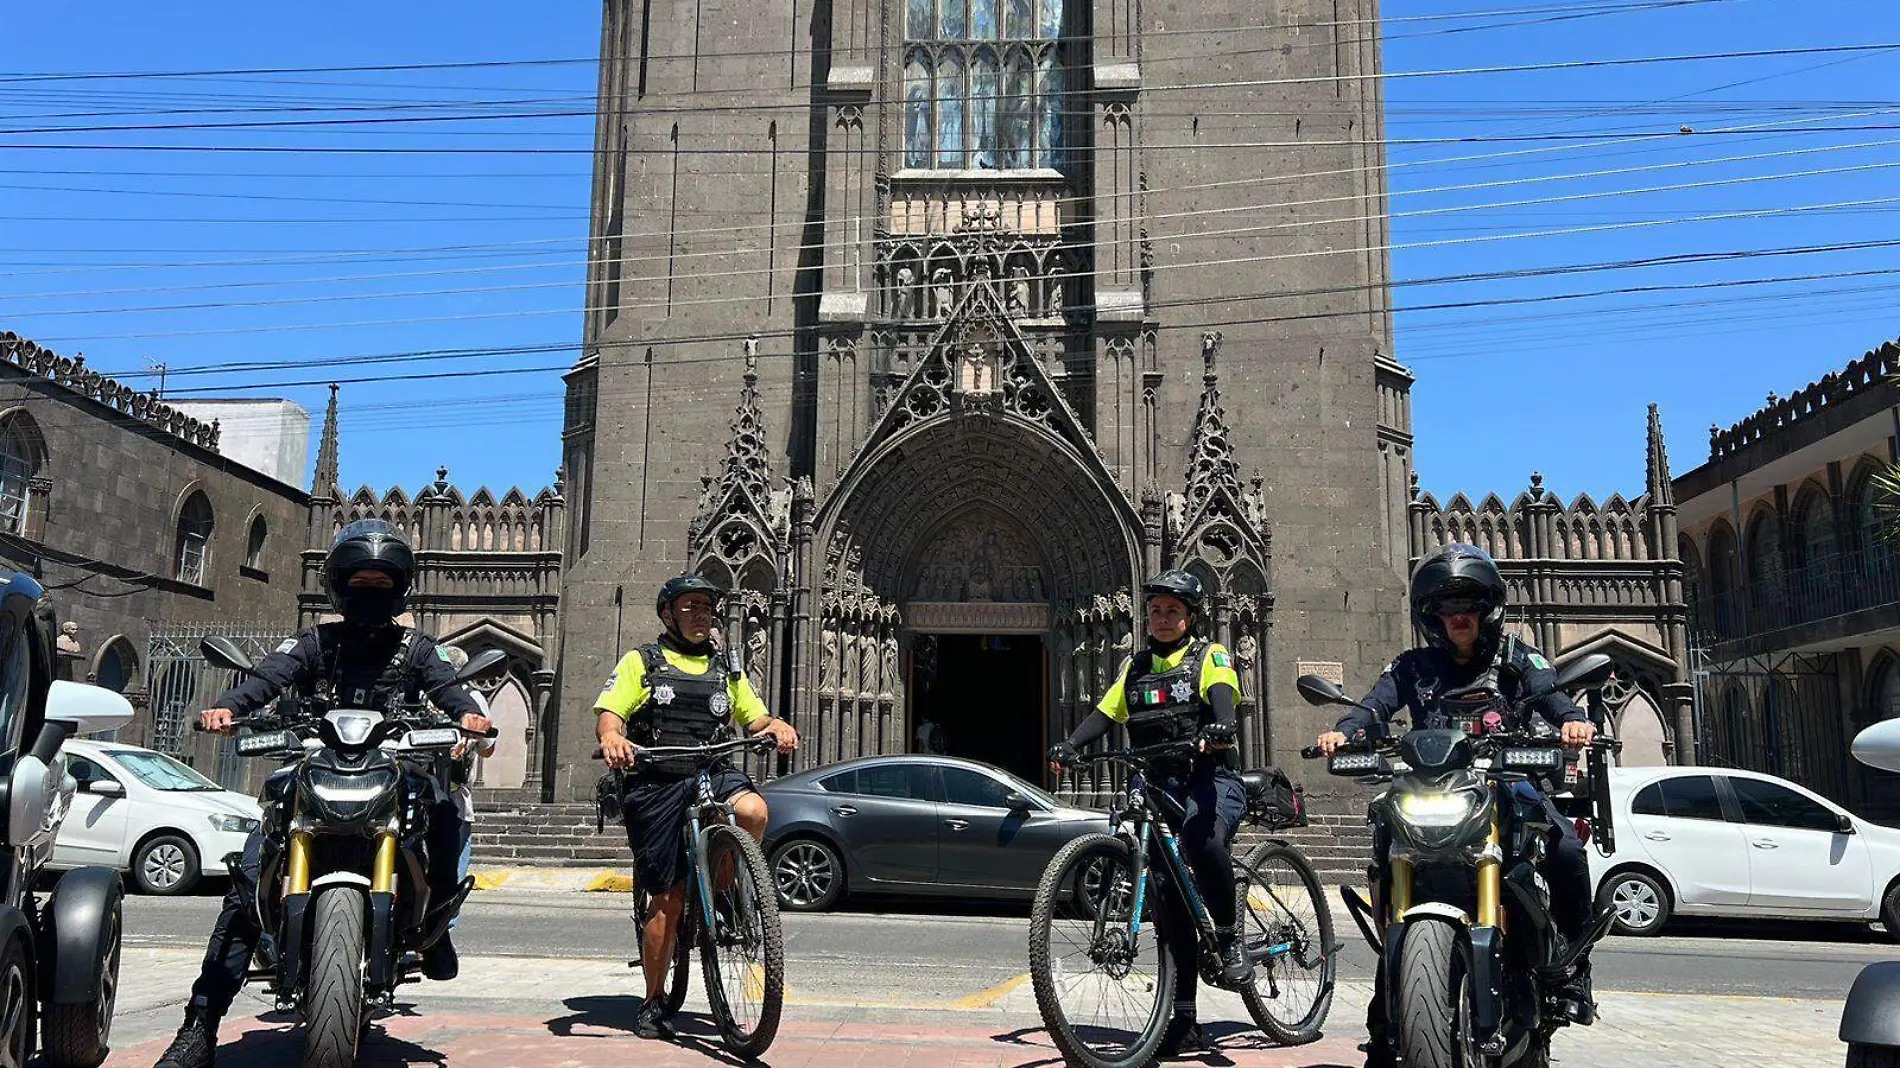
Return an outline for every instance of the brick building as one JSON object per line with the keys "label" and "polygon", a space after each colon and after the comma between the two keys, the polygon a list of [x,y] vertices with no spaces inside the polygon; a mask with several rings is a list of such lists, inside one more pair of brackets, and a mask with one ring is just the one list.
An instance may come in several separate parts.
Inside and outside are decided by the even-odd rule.
{"label": "brick building", "polygon": [[590,701],[621,651],[653,634],[652,593],[666,576],[693,566],[742,590],[731,639],[770,702],[805,733],[801,762],[907,749],[924,718],[942,726],[951,748],[1038,777],[1042,747],[1082,715],[1141,631],[1134,585],[1164,565],[1196,568],[1213,589],[1217,629],[1247,670],[1243,741],[1250,762],[1287,761],[1326,718],[1292,693],[1299,664],[1363,680],[1409,638],[1398,607],[1406,555],[1410,376],[1390,358],[1376,3],[1287,2],[1209,77],[1205,53],[1219,28],[1259,22],[1257,5],[1238,2],[962,0],[715,5],[605,3],[586,349],[570,374],[564,445],[570,515],[563,594],[555,796],[575,797],[592,786]]}

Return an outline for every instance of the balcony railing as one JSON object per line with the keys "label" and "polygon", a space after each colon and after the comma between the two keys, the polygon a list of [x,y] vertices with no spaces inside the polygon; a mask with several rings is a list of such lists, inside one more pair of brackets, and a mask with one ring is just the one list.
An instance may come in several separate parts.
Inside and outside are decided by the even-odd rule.
{"label": "balcony railing", "polygon": [[1716,642],[1729,642],[1862,610],[1900,603],[1900,547],[1879,547],[1829,555],[1795,570],[1770,574],[1748,587],[1700,598],[1691,607],[1695,628]]}

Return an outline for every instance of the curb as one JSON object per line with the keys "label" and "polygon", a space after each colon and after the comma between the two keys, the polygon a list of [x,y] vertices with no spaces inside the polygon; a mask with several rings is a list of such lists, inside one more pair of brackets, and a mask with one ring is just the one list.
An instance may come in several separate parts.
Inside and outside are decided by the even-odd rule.
{"label": "curb", "polygon": [[494,891],[597,892],[622,893],[633,891],[633,879],[630,873],[608,869],[497,868],[472,870],[476,891]]}

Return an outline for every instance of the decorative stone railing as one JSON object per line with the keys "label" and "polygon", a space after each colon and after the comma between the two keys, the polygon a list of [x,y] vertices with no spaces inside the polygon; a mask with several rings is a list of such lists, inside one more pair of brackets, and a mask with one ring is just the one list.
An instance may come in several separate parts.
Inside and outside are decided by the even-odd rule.
{"label": "decorative stone railing", "polygon": [[1770,394],[1766,406],[1725,430],[1712,426],[1710,430],[1710,461],[1717,461],[1759,442],[1778,431],[1837,407],[1871,389],[1893,383],[1900,374],[1900,345],[1889,342],[1869,352],[1840,371],[1831,373],[1785,399]]}
{"label": "decorative stone railing", "polygon": [[86,368],[83,355],[69,358],[61,356],[12,332],[0,332],[0,358],[6,362],[197,446],[215,451],[219,448],[220,430],[218,421],[204,422],[183,413],[159,399],[156,391],[139,392],[109,377]]}

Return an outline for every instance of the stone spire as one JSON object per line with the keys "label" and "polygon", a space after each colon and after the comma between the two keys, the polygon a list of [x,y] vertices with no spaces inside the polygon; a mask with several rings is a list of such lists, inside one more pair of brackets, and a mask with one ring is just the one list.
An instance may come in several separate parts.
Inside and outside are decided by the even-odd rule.
{"label": "stone spire", "polygon": [[1657,405],[1653,403],[1648,406],[1647,463],[1647,490],[1652,506],[1673,506],[1675,502],[1666,453],[1664,436]]}
{"label": "stone spire", "polygon": [[1192,437],[1186,495],[1191,506],[1198,506],[1219,489],[1226,489],[1237,499],[1241,496],[1242,488],[1220,397],[1216,364],[1221,338],[1219,331],[1207,331],[1202,334],[1204,369],[1204,387]]}
{"label": "stone spire", "polygon": [[[767,450],[758,385],[758,338],[754,335],[744,342],[745,369],[742,387],[731,424],[726,456],[717,475],[705,477],[703,494],[688,532],[689,542],[697,546],[703,536],[726,515],[747,512],[763,519],[772,512],[771,461]],[[745,508],[736,498],[741,498],[751,506]]]}
{"label": "stone spire", "polygon": [[340,484],[338,420],[338,385],[332,384],[321,437],[311,494],[317,496],[330,496]]}

